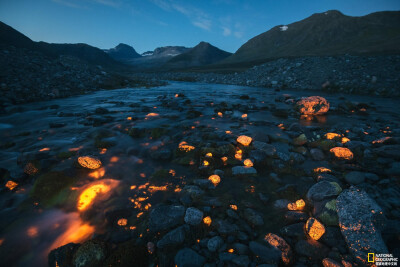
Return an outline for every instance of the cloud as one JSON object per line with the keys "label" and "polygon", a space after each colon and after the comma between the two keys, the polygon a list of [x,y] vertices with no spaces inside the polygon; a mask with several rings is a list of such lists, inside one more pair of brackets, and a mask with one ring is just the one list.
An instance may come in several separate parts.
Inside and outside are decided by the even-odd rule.
{"label": "cloud", "polygon": [[235,37],[240,39],[241,38],[243,37],[243,32],[235,31],[234,34]]}
{"label": "cloud", "polygon": [[110,0],[94,0],[92,1],[98,4],[102,4],[103,5],[112,7],[117,8],[121,6],[121,2],[120,1]]}
{"label": "cloud", "polygon": [[53,2],[67,7],[74,8],[83,8],[83,7],[77,4],[72,1],[66,0],[50,0]]}
{"label": "cloud", "polygon": [[212,21],[207,13],[206,13],[200,9],[194,7],[181,5],[182,4],[178,4],[173,1],[169,0],[150,0],[153,4],[166,11],[171,12],[177,12],[187,17],[194,26],[200,28],[204,30],[210,31],[212,26]]}
{"label": "cloud", "polygon": [[232,32],[230,28],[222,26],[221,29],[222,27],[223,32],[223,36],[227,36],[231,35]]}

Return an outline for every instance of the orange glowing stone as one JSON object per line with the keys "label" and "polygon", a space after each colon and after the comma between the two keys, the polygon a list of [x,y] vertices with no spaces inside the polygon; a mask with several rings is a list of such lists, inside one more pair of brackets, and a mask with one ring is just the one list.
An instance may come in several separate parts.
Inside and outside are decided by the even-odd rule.
{"label": "orange glowing stone", "polygon": [[50,151],[50,148],[46,148],[48,147],[44,148],[43,148],[39,150],[39,152]]}
{"label": "orange glowing stone", "polygon": [[13,181],[9,180],[6,184],[5,187],[6,187],[10,190],[12,190],[18,186],[18,183],[17,183]]}
{"label": "orange glowing stone", "polygon": [[38,234],[38,228],[34,226],[32,226],[28,228],[27,231],[27,235],[32,238],[36,237]]}
{"label": "orange glowing stone", "polygon": [[306,231],[309,236],[313,239],[315,240],[319,240],[323,235],[325,232],[325,226],[316,219],[311,217],[307,220],[306,225]]}
{"label": "orange glowing stone", "polygon": [[209,166],[209,162],[205,160],[203,162],[203,166]]}
{"label": "orange glowing stone", "polygon": [[241,136],[240,136],[237,138],[237,142],[243,145],[243,146],[247,146],[250,145],[251,141],[252,143],[252,138],[248,136],[243,135]]}
{"label": "orange glowing stone", "polygon": [[219,117],[223,117],[223,113],[221,112],[219,112],[217,113]]}
{"label": "orange glowing stone", "polygon": [[120,226],[126,226],[128,221],[126,218],[122,218],[118,220],[117,224]]}
{"label": "orange glowing stone", "polygon": [[221,179],[219,175],[214,175],[216,174],[212,175],[207,179],[210,181],[215,185],[213,186],[216,186],[220,183]]}
{"label": "orange glowing stone", "polygon": [[232,132],[228,130],[224,132],[227,134],[232,134]]}
{"label": "orange glowing stone", "polygon": [[313,170],[315,174],[316,173],[329,173],[333,172],[328,168],[324,167],[318,167]]}
{"label": "orange glowing stone", "polygon": [[106,148],[102,148],[100,152],[101,155],[105,154],[107,151],[107,149]]}
{"label": "orange glowing stone", "polygon": [[104,193],[108,192],[111,188],[109,185],[101,183],[97,184],[95,184],[89,187],[83,191],[79,197],[77,208],[81,211],[86,210],[91,204],[98,194]]}
{"label": "orange glowing stone", "polygon": [[236,211],[238,209],[237,205],[231,204],[230,207],[231,209]]}
{"label": "orange glowing stone", "polygon": [[243,118],[247,118],[247,114],[242,114],[241,118],[242,117]]}
{"label": "orange glowing stone", "polygon": [[236,153],[235,155],[235,159],[240,160],[242,160],[242,154],[240,153]]}
{"label": "orange glowing stone", "polygon": [[213,156],[212,153],[210,153],[210,152],[206,154],[205,157],[212,157]]}
{"label": "orange glowing stone", "polygon": [[111,157],[110,161],[111,163],[115,163],[119,161],[119,158],[115,156]]}
{"label": "orange glowing stone", "polygon": [[285,264],[286,265],[290,264],[290,263],[292,259],[292,254],[291,249],[287,242],[282,238],[272,233],[268,233],[264,238],[264,240],[272,246],[281,251],[283,253],[281,254],[282,260]]}
{"label": "orange glowing stone", "polygon": [[94,157],[90,156],[82,156],[78,158],[78,163],[83,167],[89,169],[96,169],[100,168],[102,164],[100,160]]}
{"label": "orange glowing stone", "polygon": [[160,115],[157,113],[149,113],[145,116],[148,118],[149,117],[156,117]]}
{"label": "orange glowing stone", "polygon": [[105,170],[104,168],[100,168],[100,169],[94,171],[89,174],[89,177],[96,179],[102,178],[105,174]]}
{"label": "orange glowing stone", "polygon": [[247,167],[252,167],[253,166],[253,162],[249,159],[245,159],[247,160],[244,160],[244,165]]}
{"label": "orange glowing stone", "polygon": [[296,105],[302,115],[320,115],[324,114],[329,111],[329,107],[330,107],[329,103],[325,98],[318,96],[312,96],[310,97],[306,97],[297,102]]}
{"label": "orange glowing stone", "polygon": [[132,119],[132,117],[127,117],[127,120],[131,121]]}
{"label": "orange glowing stone", "polygon": [[288,207],[289,210],[300,210],[304,209],[305,205],[305,201],[302,199],[301,199],[297,200],[297,201],[293,203],[289,203],[287,207]]}
{"label": "orange glowing stone", "polygon": [[350,139],[346,137],[342,137],[341,142],[344,144],[350,141]]}
{"label": "orange glowing stone", "polygon": [[210,216],[206,216],[208,217],[203,218],[203,223],[208,226],[210,226],[212,222],[212,220]]}
{"label": "orange glowing stone", "polygon": [[230,253],[234,253],[234,248],[233,250],[232,248],[227,251]]}
{"label": "orange glowing stone", "polygon": [[333,139],[341,137],[341,135],[336,133],[333,133],[329,132],[331,133],[326,133],[325,135],[326,139],[332,140]]}
{"label": "orange glowing stone", "polygon": [[333,153],[336,158],[341,159],[348,160],[352,160],[354,156],[353,155],[352,151],[350,149],[342,147],[335,147],[329,150],[331,151],[329,152]]}
{"label": "orange glowing stone", "polygon": [[175,98],[179,97],[179,94],[175,94]]}
{"label": "orange glowing stone", "polygon": [[224,157],[222,157],[221,160],[222,160],[225,165],[228,159],[226,156]]}
{"label": "orange glowing stone", "polygon": [[181,151],[188,152],[194,150],[195,148],[194,146],[188,145],[188,143],[184,141],[182,141],[179,145],[179,150]]}

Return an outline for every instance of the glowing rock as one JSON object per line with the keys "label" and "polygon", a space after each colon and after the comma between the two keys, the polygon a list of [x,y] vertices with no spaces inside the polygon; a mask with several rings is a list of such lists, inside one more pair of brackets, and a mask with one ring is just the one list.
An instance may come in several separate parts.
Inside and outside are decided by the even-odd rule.
{"label": "glowing rock", "polygon": [[341,159],[348,160],[352,160],[354,156],[350,149],[342,147],[335,147],[329,150],[331,151],[329,152],[333,153],[336,158]]}
{"label": "glowing rock", "polygon": [[105,183],[101,182],[101,183],[94,184],[85,189],[80,195],[79,198],[77,206],[78,210],[82,211],[87,209],[92,203],[97,196],[99,194],[103,194],[108,192],[111,190],[111,186]]}
{"label": "glowing rock", "polygon": [[237,142],[243,145],[243,146],[247,146],[250,145],[251,141],[252,143],[252,138],[248,136],[243,135],[241,136],[240,136],[237,138]]}
{"label": "glowing rock", "polygon": [[264,240],[272,246],[276,248],[281,251],[281,258],[284,264],[286,265],[290,264],[293,258],[292,250],[291,249],[287,242],[282,238],[274,234],[270,233],[265,236]]}
{"label": "glowing rock", "polygon": [[301,199],[297,200],[297,201],[293,203],[289,203],[287,207],[288,207],[289,210],[300,210],[304,209],[305,205],[305,201],[302,199]]}
{"label": "glowing rock", "polygon": [[306,231],[309,236],[313,239],[315,240],[319,240],[323,235],[325,232],[325,226],[316,219],[311,217],[307,220],[306,225]]}
{"label": "glowing rock", "polygon": [[324,114],[328,111],[330,106],[328,101],[324,98],[319,96],[310,96],[312,97],[307,97],[303,98],[296,103],[296,106],[300,113],[304,115],[320,115]]}
{"label": "glowing rock", "polygon": [[38,168],[32,163],[30,162],[26,164],[24,168],[24,173],[28,174],[29,175],[34,175],[38,173],[39,172]]}
{"label": "glowing rock", "polygon": [[212,222],[212,220],[210,216],[205,217],[203,219],[203,223],[208,226],[210,226]]}
{"label": "glowing rock", "polygon": [[126,226],[128,221],[127,220],[126,218],[122,218],[118,220],[117,224],[120,226]]}
{"label": "glowing rock", "polygon": [[102,164],[100,160],[94,157],[90,156],[82,156],[78,158],[78,163],[83,167],[89,169],[96,169],[100,168]]}
{"label": "glowing rock", "polygon": [[210,180],[214,185],[215,186],[216,186],[220,183],[221,179],[219,175],[212,175],[207,179]]}
{"label": "glowing rock", "polygon": [[195,147],[190,145],[187,145],[189,144],[185,141],[182,141],[179,145],[179,150],[181,151],[188,152],[195,149]]}
{"label": "glowing rock", "polygon": [[5,186],[10,190],[12,190],[18,186],[18,183],[15,182],[10,180],[10,181],[7,182]]}
{"label": "glowing rock", "polygon": [[341,136],[340,134],[329,132],[331,133],[326,133],[325,135],[326,139],[332,140],[333,139],[340,138]]}
{"label": "glowing rock", "polygon": [[253,162],[249,159],[247,159],[244,161],[244,165],[247,167],[252,167],[253,166]]}

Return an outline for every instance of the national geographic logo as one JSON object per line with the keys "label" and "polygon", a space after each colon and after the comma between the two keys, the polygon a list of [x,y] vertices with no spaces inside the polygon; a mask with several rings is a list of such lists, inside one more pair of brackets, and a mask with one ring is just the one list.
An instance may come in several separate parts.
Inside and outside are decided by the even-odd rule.
{"label": "national geographic logo", "polygon": [[368,253],[368,256],[367,261],[370,263],[375,263],[376,266],[398,266],[398,258],[393,257],[393,255],[391,254],[382,254]]}

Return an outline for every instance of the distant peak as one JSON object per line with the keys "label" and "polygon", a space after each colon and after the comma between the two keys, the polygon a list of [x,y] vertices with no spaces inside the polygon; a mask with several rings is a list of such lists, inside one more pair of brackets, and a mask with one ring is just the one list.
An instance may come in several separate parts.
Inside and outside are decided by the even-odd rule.
{"label": "distant peak", "polygon": [[131,47],[132,46],[123,43],[119,43],[116,47],[117,48],[127,47]]}

